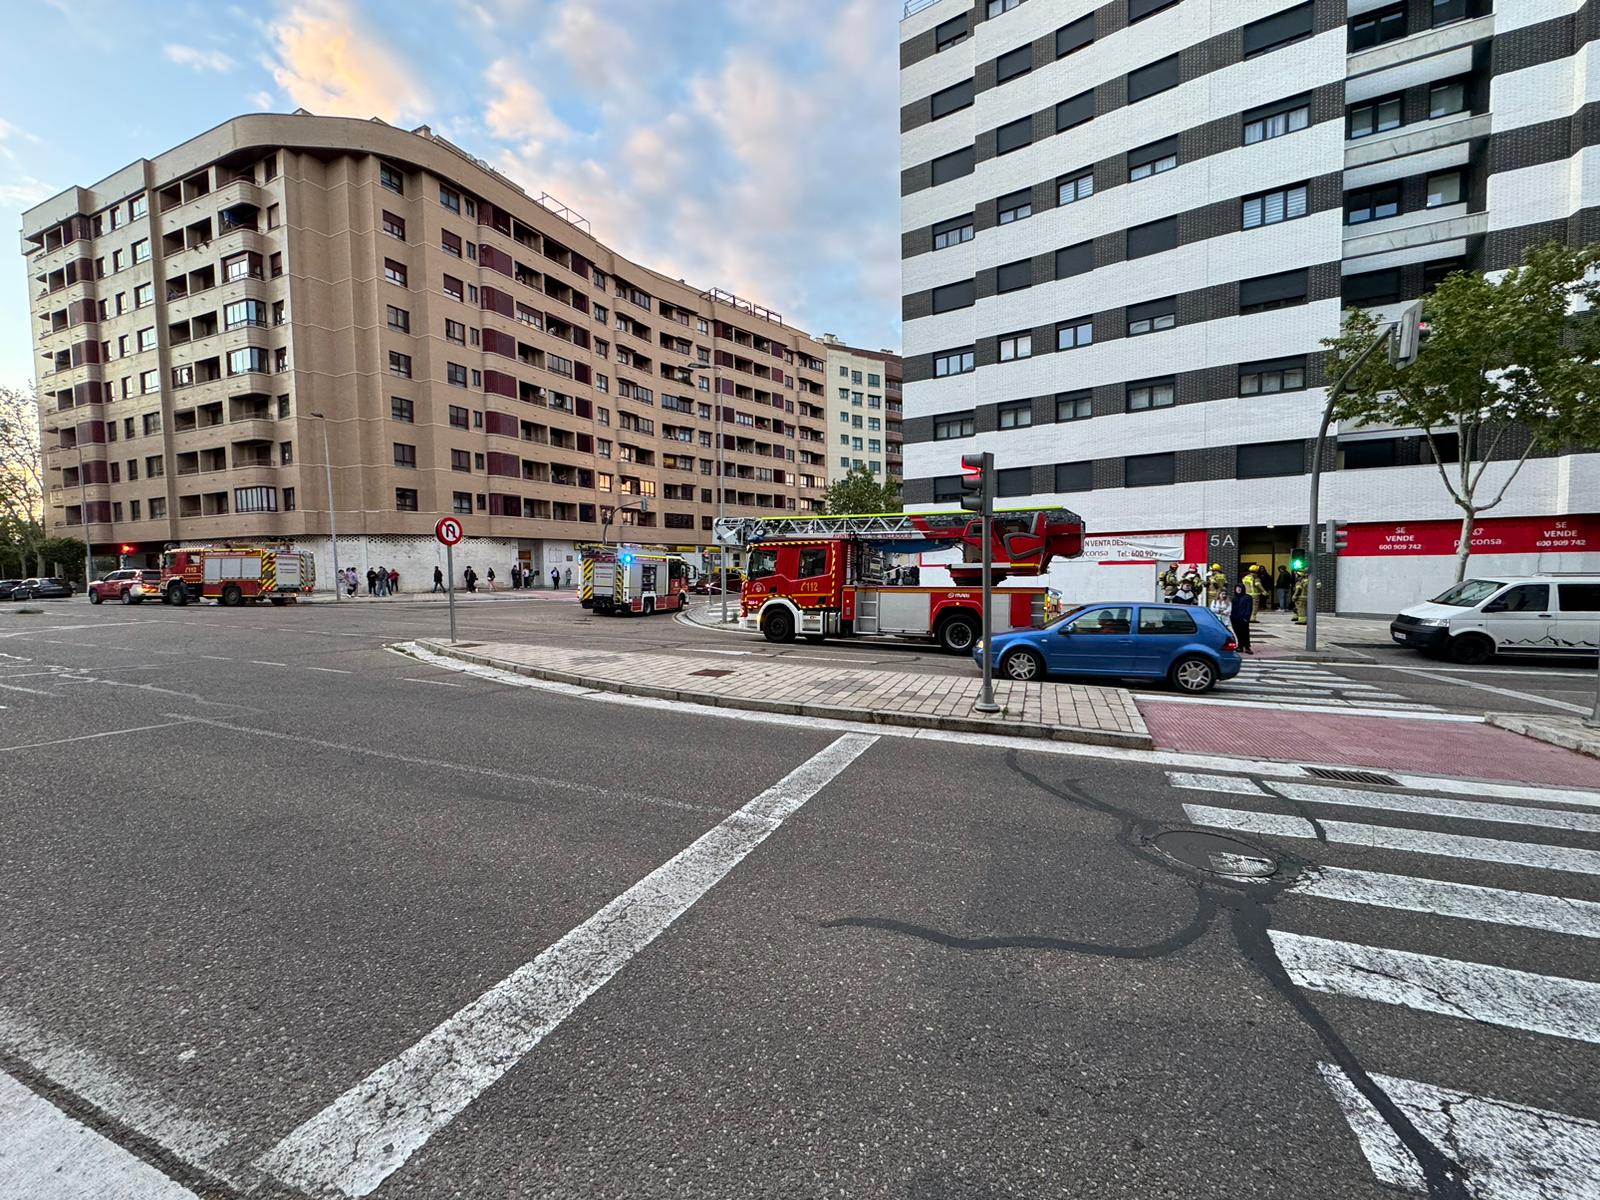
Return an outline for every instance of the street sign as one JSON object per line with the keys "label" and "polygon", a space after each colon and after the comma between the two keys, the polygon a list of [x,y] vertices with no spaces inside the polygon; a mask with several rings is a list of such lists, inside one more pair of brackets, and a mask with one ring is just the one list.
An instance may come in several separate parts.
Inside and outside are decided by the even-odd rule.
{"label": "street sign", "polygon": [[456,640],[456,620],[454,595],[453,547],[462,541],[464,533],[461,523],[453,517],[441,517],[435,527],[435,538],[445,547],[446,561],[445,570],[450,639],[453,644]]}
{"label": "street sign", "polygon": [[464,531],[459,521],[452,517],[443,517],[437,523],[435,529],[435,536],[440,543],[451,548],[463,539]]}

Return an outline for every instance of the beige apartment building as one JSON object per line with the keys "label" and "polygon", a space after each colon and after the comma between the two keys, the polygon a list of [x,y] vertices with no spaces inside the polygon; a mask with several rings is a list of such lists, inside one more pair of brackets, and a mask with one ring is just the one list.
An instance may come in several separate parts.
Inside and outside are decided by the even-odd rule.
{"label": "beige apartment building", "polygon": [[128,564],[148,563],[165,543],[274,538],[315,551],[322,583],[330,579],[330,507],[337,522],[340,565],[396,567],[405,586],[425,586],[440,555],[431,533],[440,515],[457,514],[468,532],[455,564],[506,577],[513,563],[576,573],[575,546],[606,536],[662,546],[709,547],[720,503],[729,514],[776,515],[815,509],[829,475],[827,349],[771,311],[717,290],[701,290],[626,260],[592,237],[584,221],[544,195],[537,198],[429,130],[297,113],[242,116],[88,187],[72,188],[26,212],[23,233],[38,363],[50,531],[89,537],[101,566],[121,550]]}
{"label": "beige apartment building", "polygon": [[886,350],[873,351],[847,346],[832,334],[820,335],[826,354],[828,428],[826,481],[833,483],[861,466],[877,478],[898,480],[903,476],[902,375],[900,356]]}

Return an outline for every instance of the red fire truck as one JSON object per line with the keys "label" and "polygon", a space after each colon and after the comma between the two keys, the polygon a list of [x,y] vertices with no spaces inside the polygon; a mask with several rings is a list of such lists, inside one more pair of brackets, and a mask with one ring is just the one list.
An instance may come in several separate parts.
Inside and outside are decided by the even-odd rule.
{"label": "red fire truck", "polygon": [[205,598],[214,599],[227,607],[267,600],[279,607],[311,592],[315,581],[314,556],[284,546],[221,545],[169,548],[163,551],[160,593],[164,604],[182,605]]}
{"label": "red fire truck", "polygon": [[[791,642],[797,633],[812,641],[835,635],[933,639],[949,653],[970,653],[982,629],[981,571],[982,523],[976,513],[950,513],[721,519],[715,528],[718,543],[747,548],[747,576],[741,595],[741,623],[774,642]],[[992,532],[993,580],[1043,574],[1054,557],[1073,557],[1082,553],[1083,522],[1066,509],[1021,509],[996,512]],[[1043,587],[1015,587],[997,590],[991,626],[996,633],[1041,624],[1046,618],[1050,591]],[[950,586],[922,586],[919,566],[905,564],[908,556],[960,547],[963,561],[949,564]]]}
{"label": "red fire truck", "polygon": [[688,586],[688,565],[680,556],[627,547],[594,546],[582,548],[580,603],[596,612],[626,615],[679,611],[686,605]]}

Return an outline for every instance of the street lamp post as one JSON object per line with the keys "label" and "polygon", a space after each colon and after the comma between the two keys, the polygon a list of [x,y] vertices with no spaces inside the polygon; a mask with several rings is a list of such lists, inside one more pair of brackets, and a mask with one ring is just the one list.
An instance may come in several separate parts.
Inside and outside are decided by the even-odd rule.
{"label": "street lamp post", "polygon": [[334,574],[333,583],[335,603],[339,602],[342,592],[337,546],[337,529],[331,469],[331,453],[328,429],[328,421],[324,413],[319,411],[309,414],[322,422],[322,427],[325,455],[324,465],[330,527],[330,537],[332,552],[332,562]]}
{"label": "street lamp post", "polygon": [[[725,447],[722,426],[722,408],[719,376],[715,359],[715,337],[713,337],[712,364],[712,380],[714,400],[715,435],[717,450],[717,479],[718,525],[725,517]],[[727,547],[718,545],[719,589],[721,599],[721,623],[725,625],[729,620],[727,581]]]}

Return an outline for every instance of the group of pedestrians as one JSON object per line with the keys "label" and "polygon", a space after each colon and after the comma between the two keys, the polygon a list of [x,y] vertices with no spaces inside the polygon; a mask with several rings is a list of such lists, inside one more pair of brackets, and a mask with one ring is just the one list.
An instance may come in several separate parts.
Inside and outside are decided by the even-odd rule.
{"label": "group of pedestrians", "polygon": [[[536,574],[531,567],[527,567],[515,562],[510,571],[510,582],[513,590],[533,589],[536,585]],[[559,568],[552,566],[549,573],[551,590],[556,590],[562,586],[562,576]],[[566,571],[566,585],[572,586],[572,574],[570,566]],[[487,575],[492,588],[494,576],[492,569]]]}
{"label": "group of pedestrians", "polygon": [[1262,612],[1274,609],[1285,611],[1290,607],[1292,595],[1298,618],[1304,584],[1286,566],[1280,567],[1275,577],[1261,564],[1252,564],[1246,567],[1238,579],[1230,583],[1220,564],[1213,562],[1207,572],[1192,566],[1169,566],[1159,579],[1162,596],[1167,602],[1198,605],[1203,603],[1231,629],[1242,653],[1254,655],[1249,628]]}
{"label": "group of pedestrians", "polygon": [[[399,573],[396,569],[377,566],[368,568],[365,574],[367,596],[382,597],[398,594],[400,581]],[[357,568],[353,567],[343,568],[338,573],[339,585],[346,595],[352,598],[356,596],[361,584],[361,575]]]}

